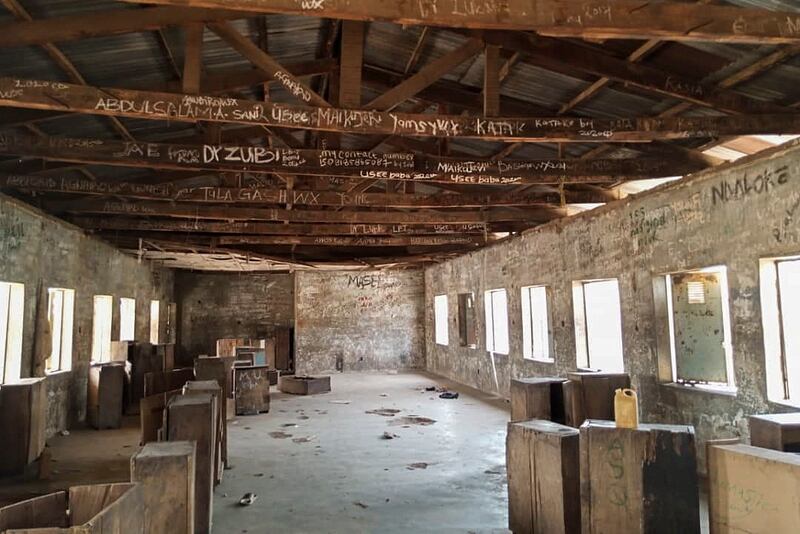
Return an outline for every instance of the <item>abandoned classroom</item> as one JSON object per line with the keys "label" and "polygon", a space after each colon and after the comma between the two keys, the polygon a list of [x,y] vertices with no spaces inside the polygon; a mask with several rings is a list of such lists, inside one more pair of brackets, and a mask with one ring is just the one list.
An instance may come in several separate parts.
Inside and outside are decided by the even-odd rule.
{"label": "abandoned classroom", "polygon": [[165,534],[425,532],[575,534],[797,534],[800,530],[800,6],[795,0],[641,1],[543,0],[0,0],[0,533]]}

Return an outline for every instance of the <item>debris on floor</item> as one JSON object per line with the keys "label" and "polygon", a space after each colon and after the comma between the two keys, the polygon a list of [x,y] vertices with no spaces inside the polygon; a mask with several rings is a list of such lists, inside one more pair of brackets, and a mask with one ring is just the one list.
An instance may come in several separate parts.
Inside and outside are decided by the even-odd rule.
{"label": "debris on floor", "polygon": [[445,391],[439,395],[439,398],[444,399],[458,399],[459,397],[459,393],[457,392]]}
{"label": "debris on floor", "polygon": [[281,425],[281,427],[288,428],[294,428],[299,426],[295,423],[285,423]]}
{"label": "debris on floor", "polygon": [[391,433],[387,431],[385,431],[382,436],[382,439],[389,440],[397,438],[401,437],[400,436],[396,434]]}
{"label": "debris on floor", "polygon": [[353,504],[364,509],[367,509],[369,506],[359,501],[354,501]]}
{"label": "debris on floor", "polygon": [[256,494],[247,492],[239,501],[240,506],[248,506],[253,504],[257,499],[258,498]]}
{"label": "debris on floor", "polygon": [[333,401],[328,401],[332,404],[337,404],[346,405],[351,403],[351,401],[349,400],[331,400]]}
{"label": "debris on floor", "polygon": [[302,420],[308,420],[310,417],[306,415],[301,415],[297,417],[297,419]]}
{"label": "debris on floor", "polygon": [[366,414],[371,414],[384,416],[388,417],[392,417],[401,412],[402,411],[398,409],[394,409],[380,408],[381,409],[376,409],[365,411]]}
{"label": "debris on floor", "polygon": [[426,469],[429,465],[429,464],[425,462],[418,462],[410,464],[405,468],[409,470]]}
{"label": "debris on floor", "polygon": [[379,395],[381,396],[379,397],[388,397],[389,395],[385,393],[383,393]]}
{"label": "debris on floor", "polygon": [[307,443],[313,440],[313,437],[300,437],[292,439],[293,443],[299,444],[300,443]]}
{"label": "debris on floor", "polygon": [[409,425],[416,425],[427,426],[436,423],[436,420],[425,417],[414,415],[410,415],[397,418],[389,421],[388,423],[390,426]]}
{"label": "debris on floor", "polygon": [[281,431],[277,431],[275,432],[271,432],[270,431],[269,436],[275,439],[284,439],[292,437],[292,434],[289,434]]}

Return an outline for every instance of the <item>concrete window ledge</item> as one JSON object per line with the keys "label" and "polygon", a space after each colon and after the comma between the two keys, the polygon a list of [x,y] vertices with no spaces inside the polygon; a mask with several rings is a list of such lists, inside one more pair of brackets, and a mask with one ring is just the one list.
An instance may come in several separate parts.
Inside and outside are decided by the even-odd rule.
{"label": "concrete window ledge", "polygon": [[719,395],[731,397],[736,397],[738,393],[738,388],[734,387],[711,385],[698,385],[694,386],[680,383],[671,382],[669,383],[662,383],[660,386],[672,388],[682,391],[689,391],[704,394]]}

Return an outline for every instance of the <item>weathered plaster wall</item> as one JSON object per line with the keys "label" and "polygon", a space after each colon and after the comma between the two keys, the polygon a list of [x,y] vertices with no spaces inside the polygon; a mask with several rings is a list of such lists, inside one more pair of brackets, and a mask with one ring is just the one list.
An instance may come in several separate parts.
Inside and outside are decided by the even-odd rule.
{"label": "weathered plaster wall", "polygon": [[[429,370],[483,390],[507,396],[511,377],[561,375],[576,368],[576,358],[571,286],[573,281],[617,277],[620,285],[625,366],[641,396],[643,420],[694,424],[700,439],[747,435],[747,415],[757,412],[786,410],[767,401],[759,283],[759,258],[800,254],[800,145],[794,143],[791,148],[773,152],[770,157],[702,174],[570,219],[554,222],[502,243],[426,269],[426,355]],[[739,392],[734,396],[660,383],[658,379],[655,309],[652,280],[658,274],[725,264],[728,269],[735,381]],[[547,284],[551,290],[552,337],[556,363],[538,363],[522,359],[521,286]],[[483,291],[506,287],[509,296],[510,356],[491,356],[485,350]],[[479,347],[473,349],[458,347],[457,294],[471,291],[476,293]],[[450,346],[435,345],[433,337],[433,300],[437,294],[448,294]],[[720,198],[720,191],[727,191],[727,199]]]}
{"label": "weathered plaster wall", "polygon": [[178,304],[178,341],[183,358],[216,353],[216,340],[223,338],[261,338],[271,336],[277,326],[292,327],[294,322],[294,274],[226,273],[195,273],[182,271],[176,273],[176,296]]}
{"label": "weathered plaster wall", "polygon": [[[87,379],[92,340],[93,295],[111,295],[115,296],[112,339],[119,339],[119,297],[136,298],[136,340],[149,340],[149,304],[152,299],[161,300],[163,309],[171,299],[173,288],[172,272],[123,254],[106,243],[86,235],[80,229],[56,219],[4,195],[0,195],[0,281],[25,284],[22,366],[22,377],[32,376],[34,343],[36,335],[36,310],[39,290],[46,292],[50,286],[75,289],[75,299],[72,371],[48,375],[48,435],[85,419]],[[41,305],[47,306],[46,293]]]}
{"label": "weathered plaster wall", "polygon": [[370,272],[297,272],[296,277],[296,322],[295,339],[297,372],[311,374],[335,370],[337,358],[341,358],[344,371],[387,370],[424,367],[424,296],[423,273],[419,271],[374,271]]}

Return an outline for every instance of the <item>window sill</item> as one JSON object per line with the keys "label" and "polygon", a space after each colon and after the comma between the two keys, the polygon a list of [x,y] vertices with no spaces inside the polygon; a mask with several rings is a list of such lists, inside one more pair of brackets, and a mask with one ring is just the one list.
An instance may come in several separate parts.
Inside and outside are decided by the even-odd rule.
{"label": "window sill", "polygon": [[800,409],[800,400],[796,401],[786,399],[778,400],[768,399],[768,402],[776,405],[777,406],[788,408],[795,409],[795,410]]}
{"label": "window sill", "polygon": [[55,371],[46,371],[45,376],[48,377],[56,377],[66,375],[72,372],[72,370],[59,370]]}
{"label": "window sill", "polygon": [[543,364],[555,364],[555,360],[553,359],[543,359],[529,358],[523,357],[523,361],[526,362],[536,363]]}
{"label": "window sill", "polygon": [[487,355],[488,354],[491,356],[497,356],[506,358],[510,355],[506,353],[495,352],[491,351],[487,351]]}
{"label": "window sill", "polygon": [[738,388],[729,386],[709,385],[693,385],[671,382],[669,383],[663,383],[660,385],[684,391],[691,391],[699,393],[703,393],[733,397],[736,397],[738,393]]}

